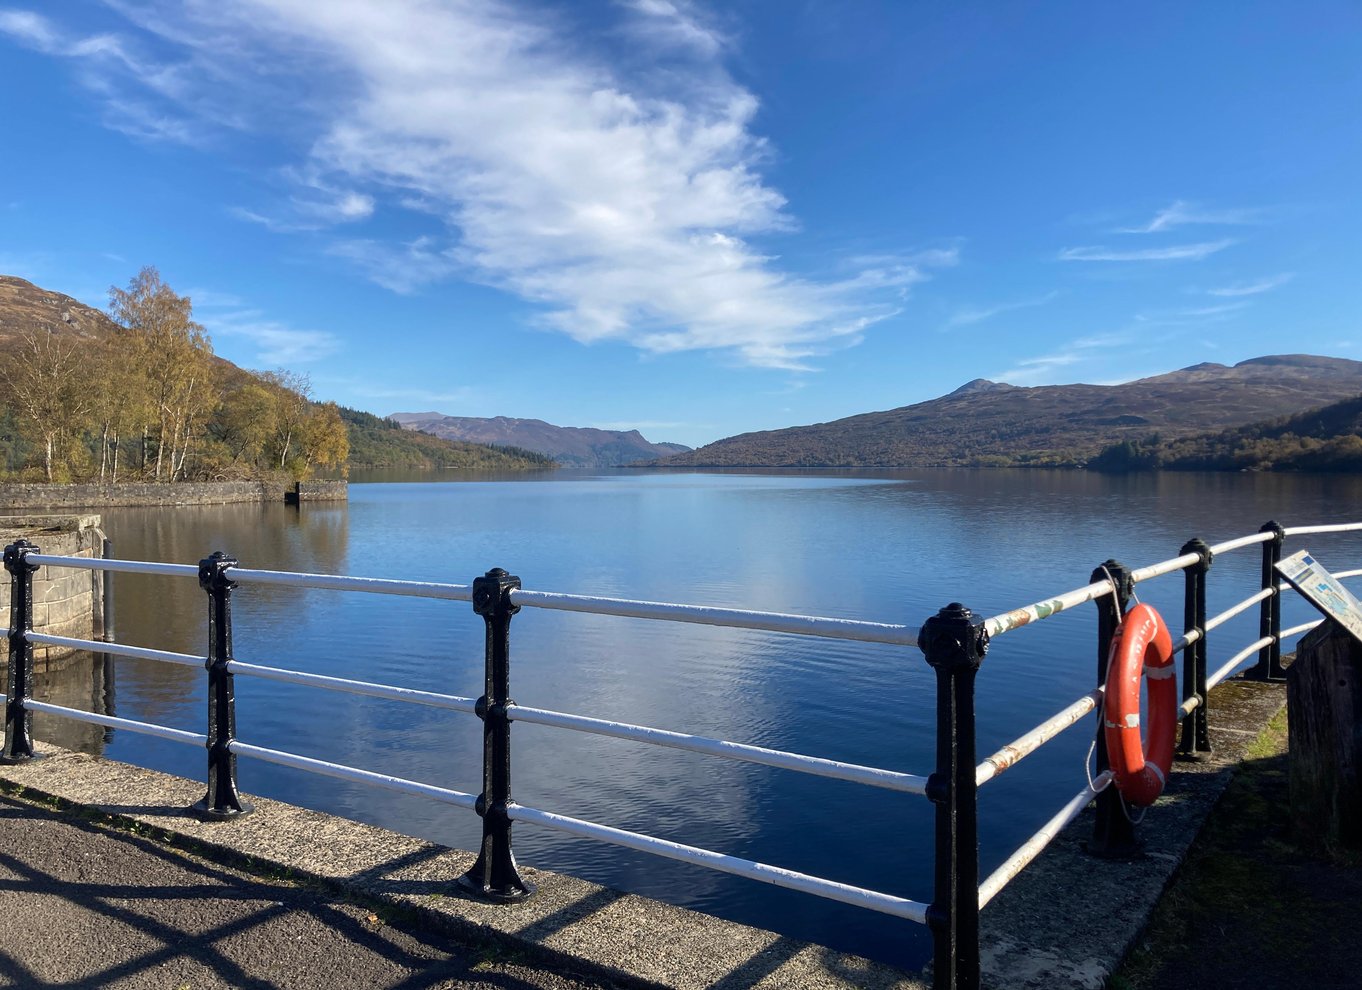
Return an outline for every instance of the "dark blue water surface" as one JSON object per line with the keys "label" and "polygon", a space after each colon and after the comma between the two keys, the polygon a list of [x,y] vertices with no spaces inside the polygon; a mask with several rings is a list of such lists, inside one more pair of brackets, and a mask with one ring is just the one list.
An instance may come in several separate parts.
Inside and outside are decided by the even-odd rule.
{"label": "dark blue water surface", "polygon": [[[1294,525],[1362,519],[1362,479],[1341,477],[957,471],[864,474],[568,472],[511,480],[352,480],[349,503],[101,510],[118,557],[193,563],[217,548],[238,556],[243,566],[463,583],[497,565],[521,577],[526,588],[918,624],[951,600],[989,616],[1087,583],[1093,567],[1112,556],[1136,567],[1172,557],[1194,535],[1214,542],[1255,531],[1270,517]],[[512,624],[513,696],[522,704],[667,728],[923,774],[933,763],[933,678],[918,650],[525,608]],[[530,725],[514,730],[514,793],[518,802],[930,902],[932,809],[923,798]],[[468,604],[244,585],[234,596],[235,654],[239,660],[470,696],[481,693],[483,628]],[[476,793],[480,788],[481,728],[475,717],[240,678],[236,680],[241,740]],[[895,963],[921,965],[931,947],[918,926],[814,898],[521,825],[515,832],[519,860]],[[997,638],[978,679],[981,756],[1088,691],[1095,677],[1093,605]],[[242,759],[242,789],[468,849],[478,841],[480,822],[469,812]],[[982,866],[986,874],[1083,785],[1090,719],[982,791]],[[189,579],[117,577],[117,638],[126,643],[198,653],[205,649],[207,599]],[[196,670],[121,659],[99,674],[117,715],[203,731],[204,674]],[[202,777],[203,752],[116,731],[75,741],[117,759]],[[1210,577],[1212,614],[1252,592],[1259,577],[1257,547],[1217,558]],[[1362,538],[1316,537],[1292,542],[1339,570],[1362,562]],[[1211,635],[1213,668],[1257,635],[1256,612]],[[1141,586],[1139,594],[1181,625],[1182,579],[1176,575]],[[89,686],[52,682],[53,697],[79,697]],[[39,715],[38,734],[67,732]],[[1288,623],[1311,617],[1293,599]]]}

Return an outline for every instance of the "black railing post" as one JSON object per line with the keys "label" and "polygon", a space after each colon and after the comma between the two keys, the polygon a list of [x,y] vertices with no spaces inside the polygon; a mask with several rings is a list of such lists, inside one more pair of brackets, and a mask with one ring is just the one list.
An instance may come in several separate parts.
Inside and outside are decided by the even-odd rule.
{"label": "black railing post", "polygon": [[485,689],[475,708],[484,728],[483,767],[483,789],[475,807],[483,822],[483,835],[478,857],[472,868],[460,879],[461,885],[482,897],[499,902],[515,902],[531,895],[535,888],[519,875],[512,848],[512,823],[508,813],[511,800],[511,777],[509,698],[509,625],[519,606],[510,603],[510,592],[521,587],[520,579],[497,567],[472,582],[473,611],[485,620]]}
{"label": "black railing post", "polygon": [[[1092,572],[1090,580],[1094,583],[1108,579],[1114,584],[1115,594],[1102,596],[1094,601],[1098,610],[1097,637],[1097,686],[1105,686],[1112,641],[1126,611],[1134,586],[1130,569],[1116,560],[1110,559]],[[1112,859],[1128,859],[1138,854],[1139,845],[1131,822],[1114,787],[1107,787],[1097,794],[1093,834],[1086,851],[1095,856]],[[1095,775],[1110,769],[1104,729],[1104,706],[1098,708],[1095,748]]]}
{"label": "black railing post", "polygon": [[231,593],[236,586],[226,572],[239,561],[221,551],[217,551],[199,563],[199,584],[209,595],[208,652],[205,666],[208,673],[208,784],[205,798],[191,807],[189,812],[206,821],[223,821],[249,814],[254,808],[238,794],[236,778],[236,758],[229,748],[236,731],[233,676],[226,665],[232,660]]}
{"label": "black railing post", "polygon": [[1185,649],[1183,668],[1183,701],[1196,697],[1200,701],[1192,713],[1183,717],[1179,747],[1179,758],[1194,759],[1211,752],[1208,729],[1207,690],[1206,575],[1213,561],[1213,555],[1209,546],[1201,539],[1192,539],[1181,548],[1180,555],[1195,553],[1201,557],[1199,561],[1185,569],[1184,622],[1185,633],[1200,632],[1195,641]]}
{"label": "black railing post", "polygon": [[937,676],[937,755],[935,772],[928,778],[927,795],[936,805],[934,900],[926,915],[934,937],[933,986],[939,990],[973,990],[980,986],[978,841],[975,718],[975,678],[989,644],[984,622],[959,603],[950,603],[923,624],[918,643]]}
{"label": "black railing post", "polygon": [[1259,532],[1272,532],[1273,538],[1263,543],[1261,590],[1273,589],[1273,594],[1260,604],[1259,638],[1271,637],[1272,642],[1260,649],[1258,663],[1244,675],[1250,679],[1270,681],[1285,681],[1285,673],[1281,664],[1281,597],[1275,586],[1282,580],[1274,566],[1280,561],[1285,534],[1284,528],[1275,521],[1269,521],[1260,528]]}
{"label": "black railing post", "polygon": [[21,538],[5,548],[3,558],[5,569],[11,574],[11,608],[8,669],[3,748],[0,752],[0,763],[11,764],[26,762],[34,758],[31,731],[32,712],[24,707],[32,685],[33,649],[27,635],[33,624],[33,576],[40,566],[27,560],[30,554],[40,553],[40,548]]}

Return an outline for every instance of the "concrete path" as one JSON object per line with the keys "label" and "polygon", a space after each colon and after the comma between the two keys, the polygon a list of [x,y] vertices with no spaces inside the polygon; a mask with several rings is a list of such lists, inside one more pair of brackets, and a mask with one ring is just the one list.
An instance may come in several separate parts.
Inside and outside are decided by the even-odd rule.
{"label": "concrete path", "polygon": [[[36,761],[0,768],[0,785],[38,800],[53,799],[72,808],[67,827],[84,833],[105,820],[156,835],[162,862],[175,862],[186,849],[218,862],[250,867],[240,874],[199,860],[188,876],[191,887],[200,888],[205,870],[228,884],[244,882],[251,896],[222,891],[238,913],[210,917],[197,929],[161,941],[163,956],[178,946],[197,950],[200,939],[220,958],[224,950],[209,934],[241,917],[242,901],[289,902],[254,873],[305,878],[300,904],[380,905],[375,916],[409,919],[406,936],[428,946],[433,956],[414,955],[409,943],[392,943],[395,976],[343,977],[309,982],[312,956],[281,956],[288,968],[256,986],[403,987],[486,985],[517,987],[615,986],[708,990],[907,990],[923,986],[916,977],[860,958],[521,864],[521,874],[538,888],[535,897],[507,906],[465,896],[453,881],[472,866],[472,854],[254,795],[255,813],[230,822],[204,823],[182,812],[202,796],[204,784],[40,744]],[[139,868],[127,867],[104,888],[70,887],[70,897],[102,918],[112,915],[93,894],[140,902],[147,883]],[[33,870],[69,883],[65,861],[74,858],[59,841],[33,851]],[[474,969],[481,956],[458,945],[490,947],[521,966],[501,984],[489,980],[503,970]],[[103,833],[121,856],[139,850],[156,857],[158,847],[114,830]],[[369,928],[342,925],[334,908],[320,912],[316,919],[337,919],[336,939],[398,927],[397,922]],[[0,953],[15,953],[6,925],[10,895],[0,880]],[[356,948],[381,957],[391,950],[371,939]],[[426,957],[439,975],[439,965],[461,966],[428,983]],[[9,852],[9,828],[0,817],[0,855]],[[148,902],[178,900],[156,883]],[[131,959],[147,952],[130,942],[115,949]],[[99,939],[87,924],[72,945]],[[182,984],[157,979],[142,985],[177,990]],[[241,985],[233,978],[216,978],[203,986]],[[48,985],[103,986],[102,979]],[[75,874],[77,884],[94,880],[90,872]],[[269,967],[272,956],[267,952],[254,965]],[[579,983],[559,980],[556,974],[571,974]],[[239,942],[247,949],[256,934]]]}
{"label": "concrete path", "polygon": [[405,990],[476,987],[570,990],[618,985],[510,959],[495,946],[471,947],[319,888],[249,875],[133,835],[10,798],[0,801],[0,986],[30,988],[154,988],[158,990],[207,990],[211,988],[389,988]]}
{"label": "concrete path", "polygon": [[[28,802],[0,801],[0,986],[201,988],[223,986],[280,987],[666,987],[678,990],[907,990],[924,986],[919,977],[816,946],[533,868],[521,870],[540,892],[516,905],[492,905],[460,895],[450,881],[467,870],[473,856],[369,826],[260,798],[254,815],[228,823],[205,825],[181,812],[203,794],[203,784],[41,745],[42,760],[0,769],[7,786],[70,804],[76,812],[55,815]],[[1231,682],[1211,693],[1212,759],[1177,767],[1167,791],[1140,826],[1146,854],[1129,862],[1096,861],[1082,851],[1091,827],[1087,812],[989,906],[982,918],[984,984],[999,990],[1095,990],[1102,987],[1140,931],[1251,740],[1283,704],[1281,687]],[[298,886],[215,865],[248,861],[308,879]],[[171,848],[94,823],[110,819],[154,832]],[[213,863],[182,850],[202,850]]]}

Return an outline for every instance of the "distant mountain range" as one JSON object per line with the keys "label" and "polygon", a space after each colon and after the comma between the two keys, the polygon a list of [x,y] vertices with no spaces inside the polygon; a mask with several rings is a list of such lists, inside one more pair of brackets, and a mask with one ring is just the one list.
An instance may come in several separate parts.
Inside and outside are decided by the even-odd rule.
{"label": "distant mountain range", "polygon": [[1166,441],[1293,415],[1362,394],[1362,361],[1304,355],[1253,358],[1230,367],[1210,362],[1120,385],[1068,385],[1023,387],[977,379],[940,398],[882,412],[866,413],[826,423],[738,435],[665,459],[663,466],[916,467],[981,466],[1083,466],[1106,447],[1124,442]]}
{"label": "distant mountain range", "polygon": [[614,431],[591,428],[556,426],[538,419],[455,417],[436,412],[394,413],[389,417],[407,429],[429,434],[443,439],[485,444],[512,446],[546,455],[564,466],[589,468],[619,466],[652,460],[691,450],[682,444],[649,442],[637,430]]}

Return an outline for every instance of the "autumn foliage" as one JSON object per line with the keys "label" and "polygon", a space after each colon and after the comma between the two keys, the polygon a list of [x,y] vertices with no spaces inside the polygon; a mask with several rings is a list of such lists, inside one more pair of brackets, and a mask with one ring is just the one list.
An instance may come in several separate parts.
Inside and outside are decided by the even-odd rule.
{"label": "autumn foliage", "polygon": [[336,404],[312,402],[309,379],[288,371],[250,372],[214,357],[210,339],[193,315],[190,297],[176,294],[152,267],[142,269],[124,288],[111,287],[109,313],[117,327],[104,336],[65,334],[45,325],[22,331],[10,359],[0,363],[0,420],[9,427],[8,461],[21,474],[53,482],[142,480],[159,481],[243,479],[281,472],[300,479],[319,469],[345,474],[349,453],[347,430]]}

